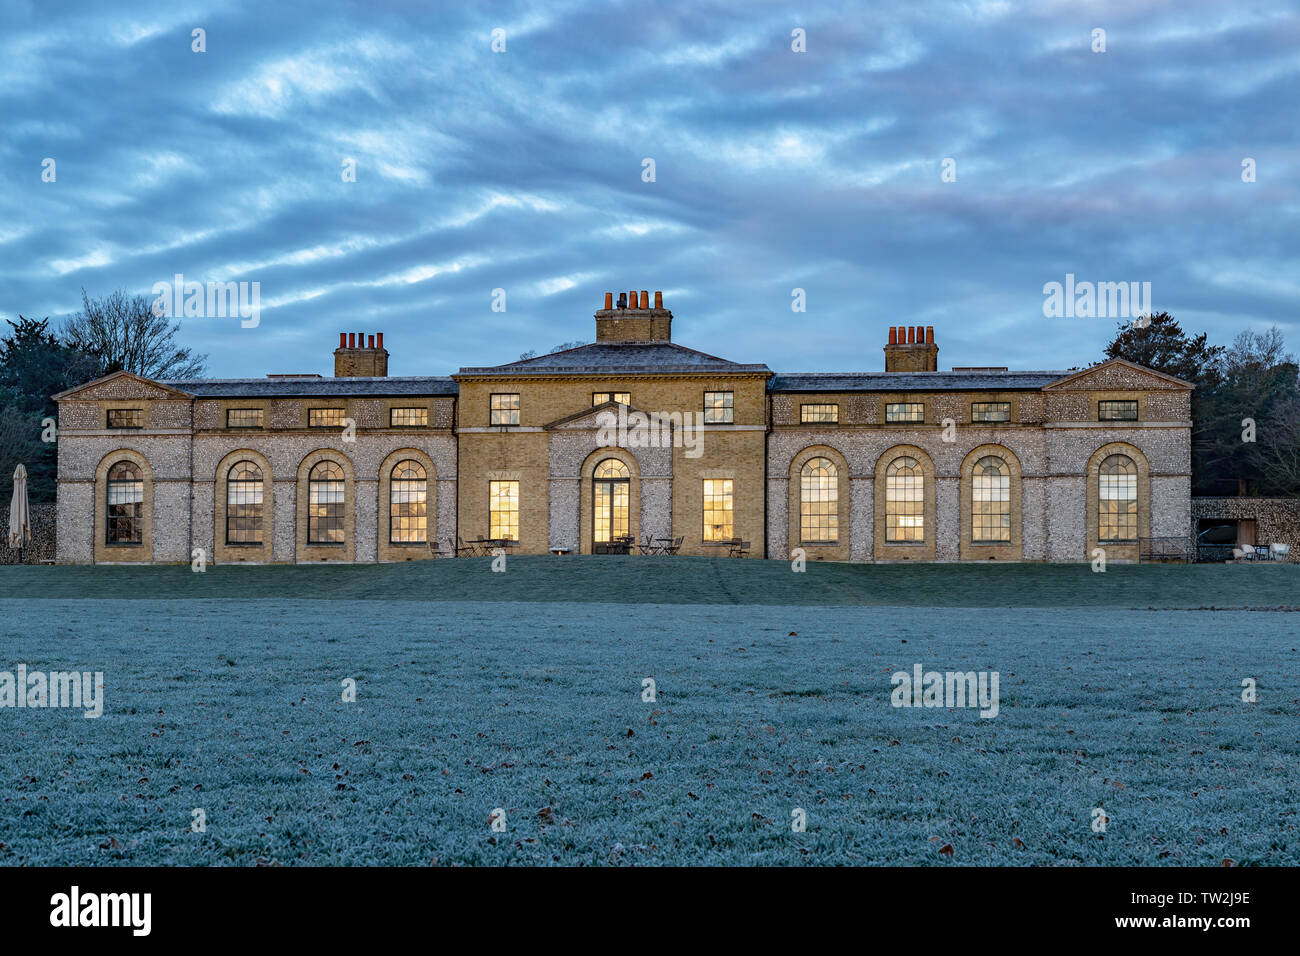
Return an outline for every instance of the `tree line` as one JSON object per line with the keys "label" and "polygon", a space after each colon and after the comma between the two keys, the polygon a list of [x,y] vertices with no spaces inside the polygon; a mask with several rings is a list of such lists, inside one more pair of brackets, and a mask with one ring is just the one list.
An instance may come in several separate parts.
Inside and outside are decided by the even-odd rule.
{"label": "tree line", "polygon": [[153,379],[178,379],[200,377],[206,372],[206,357],[179,343],[180,323],[153,313],[151,297],[118,291],[94,300],[82,290],[83,308],[52,329],[48,317],[40,320],[19,315],[0,342],[0,486],[7,507],[14,468],[21,462],[27,469],[29,499],[34,502],[55,501],[57,444],[42,439],[54,435],[42,422],[58,417],[53,394],[123,369]]}
{"label": "tree line", "polygon": [[1242,331],[1229,346],[1210,344],[1205,333],[1190,337],[1171,314],[1162,311],[1133,323],[1119,323],[1118,332],[1105,351],[1106,358],[1122,358],[1195,384],[1192,401],[1192,491],[1197,495],[1300,496],[1300,364],[1286,350],[1282,334],[1276,326],[1265,332]]}

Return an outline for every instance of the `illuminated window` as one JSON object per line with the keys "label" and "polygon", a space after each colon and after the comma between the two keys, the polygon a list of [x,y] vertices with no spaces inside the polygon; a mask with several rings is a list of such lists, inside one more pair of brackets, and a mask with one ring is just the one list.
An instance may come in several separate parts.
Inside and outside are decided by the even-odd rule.
{"label": "illuminated window", "polygon": [[331,544],[344,542],[345,479],[341,466],[331,461],[322,461],[314,466],[309,473],[309,511],[308,542],[315,544]]}
{"label": "illuminated window", "polygon": [[245,460],[234,464],[227,473],[226,500],[226,544],[263,544],[263,518],[264,496],[263,474],[255,463]]}
{"label": "illuminated window", "polygon": [[704,487],[703,512],[703,540],[707,542],[731,540],[734,536],[733,505],[733,481],[729,479],[706,479],[702,482]]}
{"label": "illuminated window", "polygon": [[629,470],[623,462],[616,459],[606,459],[599,463],[593,473],[593,542],[598,545],[606,544],[629,534],[630,496]]}
{"label": "illuminated window", "polygon": [[801,423],[838,423],[838,404],[802,404],[801,409]]}
{"label": "illuminated window", "polygon": [[1010,491],[1010,470],[1002,459],[988,455],[976,462],[972,475],[972,522],[971,541],[977,543],[1009,542],[1011,538]]}
{"label": "illuminated window", "polygon": [[490,399],[490,425],[518,425],[520,421],[519,411],[520,407],[520,395],[516,394],[491,394]]}
{"label": "illuminated window", "polygon": [[732,423],[734,419],[734,393],[730,391],[704,392],[704,423]]}
{"label": "illuminated window", "polygon": [[107,428],[143,428],[144,424],[143,409],[109,409],[107,413]]}
{"label": "illuminated window", "polygon": [[142,544],[143,518],[143,477],[139,466],[129,461],[120,461],[110,468],[107,479],[106,539],[108,544]]}
{"label": "illuminated window", "polygon": [[899,457],[888,466],[886,477],[886,541],[891,542],[919,542],[924,540],[924,476],[919,463],[911,457]]}
{"label": "illuminated window", "polygon": [[1011,407],[1010,402],[988,402],[984,403],[973,403],[971,407],[971,422],[1009,422]]}
{"label": "illuminated window", "polygon": [[924,403],[887,403],[886,410],[886,423],[908,423],[915,422],[919,423],[924,421]]}
{"label": "illuminated window", "polygon": [[1099,476],[1099,542],[1129,542],[1137,540],[1137,471],[1135,463],[1125,455],[1113,455],[1106,458],[1101,464]]}
{"label": "illuminated window", "polygon": [[342,427],[345,409],[339,408],[310,408],[309,413],[309,427]]}
{"label": "illuminated window", "polygon": [[800,537],[803,542],[832,543],[838,541],[838,486],[837,471],[834,463],[825,458],[819,457],[808,461],[801,470]]}
{"label": "illuminated window", "polygon": [[489,481],[490,515],[489,538],[519,540],[519,507],[520,481]]}
{"label": "illuminated window", "polygon": [[390,409],[390,427],[428,427],[428,407],[395,407]]}
{"label": "illuminated window", "polygon": [[263,428],[263,410],[259,408],[236,408],[227,410],[227,428]]}
{"label": "illuminated window", "polygon": [[594,392],[592,398],[592,404],[593,406],[612,401],[619,404],[626,405],[630,405],[630,392]]}
{"label": "illuminated window", "polygon": [[1134,400],[1107,400],[1099,402],[1098,415],[1099,420],[1106,421],[1138,421],[1138,402]]}
{"label": "illuminated window", "polygon": [[400,461],[393,469],[390,478],[390,543],[425,543],[427,539],[427,477],[425,469],[419,462],[412,460]]}

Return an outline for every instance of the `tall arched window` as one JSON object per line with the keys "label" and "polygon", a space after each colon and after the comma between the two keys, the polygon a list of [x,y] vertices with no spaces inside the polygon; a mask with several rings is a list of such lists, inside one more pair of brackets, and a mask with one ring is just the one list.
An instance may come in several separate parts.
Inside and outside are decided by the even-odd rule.
{"label": "tall arched window", "polygon": [[313,544],[330,543],[344,543],[345,525],[345,478],[341,466],[334,462],[326,460],[314,465],[309,474],[308,542]]}
{"label": "tall arched window", "polygon": [[1010,471],[1005,461],[995,456],[986,456],[976,462],[972,473],[971,518],[971,542],[976,543],[1011,542]]}
{"label": "tall arched window", "polygon": [[924,476],[920,465],[916,459],[905,456],[891,461],[886,474],[886,541],[891,542],[920,542],[924,540]]}
{"label": "tall arched window", "polygon": [[801,470],[800,509],[800,537],[803,542],[833,543],[838,541],[838,484],[837,471],[833,462],[822,456],[807,461]]}
{"label": "tall arched window", "polygon": [[625,463],[617,459],[609,458],[598,463],[593,473],[593,552],[598,553],[627,553],[626,547],[611,547],[629,534],[630,520],[630,472]]}
{"label": "tall arched window", "polygon": [[418,461],[404,460],[395,465],[391,473],[390,490],[390,543],[425,543],[427,539],[427,477],[425,469]]}
{"label": "tall arched window", "polygon": [[227,473],[226,544],[263,544],[263,477],[261,469],[252,461],[242,460],[233,465]]}
{"label": "tall arched window", "polygon": [[1135,542],[1138,536],[1137,491],[1137,467],[1130,457],[1118,454],[1109,456],[1102,461],[1098,477],[1099,526],[1098,541],[1103,542]]}
{"label": "tall arched window", "polygon": [[143,539],[143,510],[144,490],[143,475],[138,465],[129,461],[119,461],[110,468],[107,479],[106,540],[108,544],[141,544]]}

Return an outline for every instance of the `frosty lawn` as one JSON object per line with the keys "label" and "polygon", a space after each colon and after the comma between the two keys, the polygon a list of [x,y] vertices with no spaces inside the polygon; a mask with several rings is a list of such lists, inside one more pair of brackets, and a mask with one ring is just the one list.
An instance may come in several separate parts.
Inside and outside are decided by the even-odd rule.
{"label": "frosty lawn", "polygon": [[686,557],[594,556],[509,556],[507,574],[492,573],[490,557],[376,565],[210,566],[200,575],[185,565],[98,567],[81,566],[0,568],[0,598],[307,598],[327,600],[495,601],[790,605],[843,605],[941,607],[1091,607],[1220,608],[1300,606],[1300,564],[1224,565],[1110,565],[1104,574],[1093,573],[1089,564],[917,564],[809,563],[804,574],[793,574],[789,562]]}
{"label": "frosty lawn", "polygon": [[[0,710],[0,864],[501,864],[1222,864],[1300,864],[1300,759],[1298,615],[1279,611],[1128,610],[1116,599],[1097,610],[791,606],[802,584],[766,588],[786,605],[723,604],[748,593],[736,566],[768,574],[763,562],[696,562],[676,586],[681,601],[702,593],[706,573],[730,591],[705,604],[332,600],[183,598],[184,587],[218,588],[217,568],[183,582],[167,569],[25,569],[0,572],[0,587],[43,599],[0,599],[0,668],[103,670],[104,717],[84,720],[79,710]],[[1296,568],[1111,568],[1110,589],[1130,588],[1130,607],[1294,605]],[[976,710],[892,709],[890,675],[919,663],[928,669],[1000,671],[1000,716],[983,721]],[[982,581],[984,599],[1018,593],[1022,604],[1093,585],[1059,580],[1079,568],[1038,568]],[[629,566],[592,560],[579,563],[591,597],[627,600]],[[49,596],[71,571],[83,595],[150,578],[160,587],[150,599],[82,600]],[[910,567],[937,599],[970,592],[965,568]],[[296,573],[371,569],[233,568],[271,590]],[[390,584],[434,570],[402,565],[376,577]],[[342,703],[340,680],[357,679],[357,703]],[[1258,703],[1241,702],[1241,680],[1258,681]],[[1102,836],[1089,828],[1096,806],[1111,819]],[[791,832],[791,810],[807,810],[808,831]],[[504,807],[508,830],[493,834],[487,818]],[[658,702],[642,702],[642,678],[657,681]],[[207,833],[190,832],[193,809],[206,811]],[[469,561],[444,563],[443,575],[470,573]],[[537,559],[539,575],[570,559]],[[526,562],[495,580],[504,589]],[[1212,571],[1190,586],[1177,576]]]}

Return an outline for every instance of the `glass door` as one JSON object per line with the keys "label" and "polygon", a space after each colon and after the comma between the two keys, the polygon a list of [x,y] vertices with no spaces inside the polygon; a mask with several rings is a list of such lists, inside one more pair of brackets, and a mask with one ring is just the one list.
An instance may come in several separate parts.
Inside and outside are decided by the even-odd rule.
{"label": "glass door", "polygon": [[626,465],[616,459],[607,459],[598,465],[593,475],[593,521],[592,532],[593,552],[599,554],[629,554],[630,477]]}

